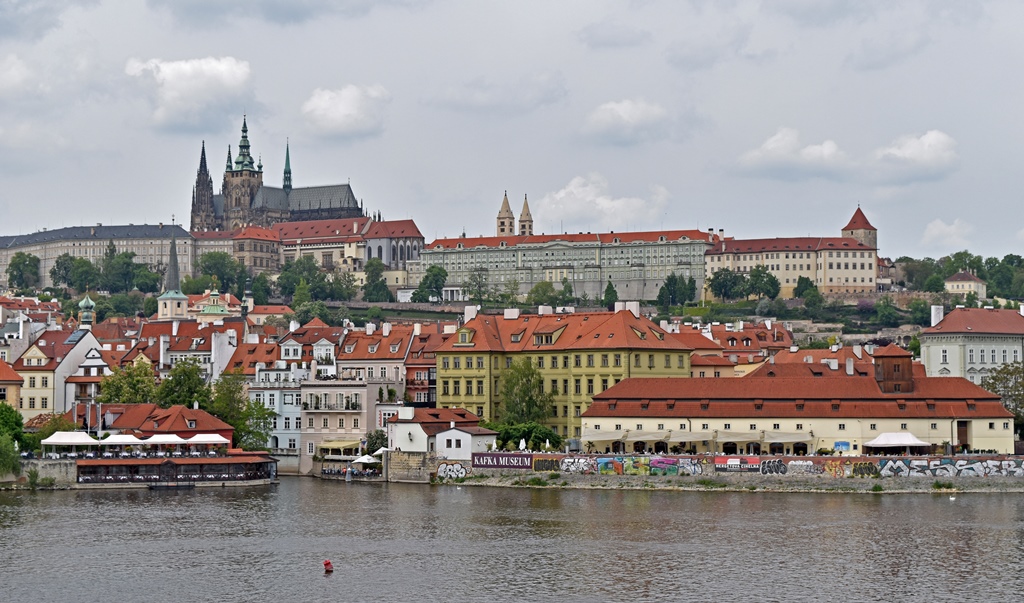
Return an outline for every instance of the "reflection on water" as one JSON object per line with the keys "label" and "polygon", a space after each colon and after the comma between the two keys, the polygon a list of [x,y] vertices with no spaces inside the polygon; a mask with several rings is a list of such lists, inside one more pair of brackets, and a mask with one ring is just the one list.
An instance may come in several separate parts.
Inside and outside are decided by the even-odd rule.
{"label": "reflection on water", "polygon": [[[943,600],[984,597],[992,601],[1015,599],[1022,586],[1024,550],[1023,500],[1018,494],[962,494],[954,501],[938,495],[849,495],[595,490],[574,491],[363,484],[284,478],[280,485],[243,489],[199,489],[187,492],[113,491],[0,492],[0,562],[4,568],[4,600],[68,601],[153,600],[207,601],[454,600],[727,600]],[[336,573],[324,577],[321,561],[333,560]]]}

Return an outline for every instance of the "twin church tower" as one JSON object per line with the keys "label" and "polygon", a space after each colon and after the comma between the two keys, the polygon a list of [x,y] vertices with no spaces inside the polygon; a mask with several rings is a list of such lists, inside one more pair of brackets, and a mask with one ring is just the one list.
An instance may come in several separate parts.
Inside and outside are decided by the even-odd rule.
{"label": "twin church tower", "polygon": [[531,214],[526,196],[524,196],[524,201],[521,213],[519,219],[519,227],[517,232],[515,216],[511,210],[506,190],[497,218],[496,236],[529,236],[533,235],[533,219]]}

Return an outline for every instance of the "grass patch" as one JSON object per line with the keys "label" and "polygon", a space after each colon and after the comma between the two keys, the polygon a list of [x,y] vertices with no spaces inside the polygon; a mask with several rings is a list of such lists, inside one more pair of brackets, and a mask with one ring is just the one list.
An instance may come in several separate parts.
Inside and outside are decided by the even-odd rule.
{"label": "grass patch", "polygon": [[528,486],[541,487],[548,486],[550,482],[540,477],[532,477],[523,483]]}
{"label": "grass patch", "polygon": [[955,485],[951,482],[944,482],[936,480],[932,485],[932,489],[937,490],[955,490]]}
{"label": "grass patch", "polygon": [[548,475],[548,479],[549,481],[553,481],[559,479],[561,476],[561,474],[557,472],[553,472]]}
{"label": "grass patch", "polygon": [[757,486],[753,485],[750,485],[746,486],[746,489],[750,491],[754,491],[757,490]]}
{"label": "grass patch", "polygon": [[696,480],[697,484],[706,488],[724,488],[728,485],[723,482],[708,478],[703,478]]}
{"label": "grass patch", "polygon": [[881,484],[876,484],[872,486],[871,491],[872,492],[881,492],[885,490]]}

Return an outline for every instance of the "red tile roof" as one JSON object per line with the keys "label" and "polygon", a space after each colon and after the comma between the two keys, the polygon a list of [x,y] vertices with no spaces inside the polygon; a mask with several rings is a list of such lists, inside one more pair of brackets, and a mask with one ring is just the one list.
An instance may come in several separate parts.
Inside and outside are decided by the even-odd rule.
{"label": "red tile roof", "polygon": [[945,282],[973,282],[984,283],[984,280],[969,272],[961,271],[945,279]]}
{"label": "red tile roof", "polygon": [[707,251],[705,255],[718,255],[726,253],[754,253],[788,251],[855,250],[866,251],[876,250],[852,238],[838,237],[791,237],[789,238],[753,239],[729,239],[717,242]]}
{"label": "red tile roof", "polygon": [[258,240],[274,242],[280,242],[280,235],[276,231],[265,228],[254,226],[247,226],[233,232],[233,240]]}
{"label": "red tile roof", "polygon": [[264,315],[281,315],[293,313],[293,311],[288,305],[254,305],[252,310],[249,313],[250,316],[255,314]]}
{"label": "red tile roof", "polygon": [[469,238],[437,239],[424,247],[428,249],[455,249],[460,244],[465,248],[500,247],[503,242],[508,247],[520,245],[538,245],[560,241],[571,243],[600,243],[604,245],[614,244],[616,239],[622,244],[634,242],[657,242],[664,236],[666,241],[687,240],[695,240],[709,242],[714,238],[712,234],[697,230],[670,230],[662,231],[611,233],[545,234],[525,236],[493,236]]}
{"label": "red tile roof", "polygon": [[[223,433],[227,431],[233,432],[233,428],[223,421],[201,409],[193,409],[178,405],[163,409],[154,404],[140,404],[136,405],[124,405],[124,413],[114,420],[109,428],[124,431],[134,431],[149,435],[160,433],[176,433],[185,437],[191,437],[186,434],[207,433]],[[189,427],[189,421],[194,421],[194,427]]]}
{"label": "red tile roof", "polygon": [[423,238],[421,233],[413,220],[408,219],[406,220],[397,220],[373,222],[364,236],[368,239],[375,238]]}
{"label": "red tile roof", "polygon": [[201,240],[223,240],[232,239],[234,231],[194,231],[190,233],[193,238]]}
{"label": "red tile roof", "polygon": [[397,360],[405,358],[414,329],[410,326],[399,325],[391,327],[390,335],[384,337],[382,329],[378,329],[371,335],[367,335],[365,331],[352,331],[345,337],[337,356],[337,361]]}
{"label": "red tile roof", "polygon": [[706,366],[725,366],[734,367],[735,363],[722,356],[712,355],[704,355],[692,354],[690,360],[691,367]]}
{"label": "red tile roof", "polygon": [[944,316],[943,320],[933,327],[927,328],[921,332],[921,336],[936,335],[954,333],[989,334],[1024,335],[1024,318],[1018,310],[1004,309],[964,308],[956,308]]}
{"label": "red tile roof", "polygon": [[316,242],[331,242],[344,241],[353,237],[362,238],[362,233],[371,219],[367,217],[295,222],[283,222],[275,224],[273,228],[279,236],[282,243],[286,245],[296,244],[301,239],[304,244]]}
{"label": "red tile roof", "polygon": [[275,344],[260,343],[254,344],[245,343],[239,344],[227,366],[228,371],[239,369],[246,375],[255,375],[256,363],[262,362],[271,368],[280,357],[280,347]]}
{"label": "red tile roof", "polygon": [[842,230],[877,230],[870,223],[862,211],[860,207],[858,207],[851,218],[849,222]]}
{"label": "red tile roof", "polygon": [[0,383],[21,385],[24,381],[22,377],[17,373],[11,365],[4,361],[0,360]]}

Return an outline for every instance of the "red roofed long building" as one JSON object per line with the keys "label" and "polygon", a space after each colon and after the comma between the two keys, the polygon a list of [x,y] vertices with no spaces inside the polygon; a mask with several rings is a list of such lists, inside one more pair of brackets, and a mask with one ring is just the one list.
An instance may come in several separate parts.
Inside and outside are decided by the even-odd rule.
{"label": "red roofed long building", "polygon": [[853,366],[832,367],[820,364],[766,365],[748,377],[733,379],[629,379],[596,396],[584,417],[584,439],[601,451],[606,447],[622,450],[659,449],[677,445],[686,450],[702,452],[794,454],[809,453],[821,448],[862,455],[865,443],[886,432],[908,432],[927,443],[940,446],[947,442],[955,449],[1013,453],[1013,415],[1002,406],[999,397],[963,379],[930,378],[913,369],[909,353],[891,346],[874,351],[874,370],[867,374]]}
{"label": "red roofed long building", "polygon": [[727,269],[744,274],[762,264],[780,281],[780,297],[791,298],[799,277],[807,277],[824,294],[869,293],[877,290],[878,259],[877,254],[877,231],[858,208],[848,224],[842,229],[840,237],[804,237],[749,239],[719,239],[706,253],[706,275],[709,279],[716,271]]}
{"label": "red roofed long building", "polygon": [[[466,283],[474,270],[484,269],[488,287],[495,287],[514,280],[519,283],[519,293],[524,294],[541,281],[561,282],[563,278],[568,279],[577,295],[587,294],[591,299],[601,298],[609,280],[614,283],[620,299],[654,299],[669,274],[696,279],[699,292],[704,286],[704,255],[714,238],[713,234],[696,230],[674,230],[635,232],[533,234],[532,217],[524,202],[524,216],[528,216],[529,226],[522,234],[499,234],[495,236],[439,239],[424,246],[420,261],[408,263],[409,286],[416,287],[430,265],[439,265],[447,271],[449,283]],[[507,221],[515,217],[509,212],[506,216],[499,215],[498,222],[506,221],[505,232],[516,233]],[[508,207],[507,194],[501,208]]]}

